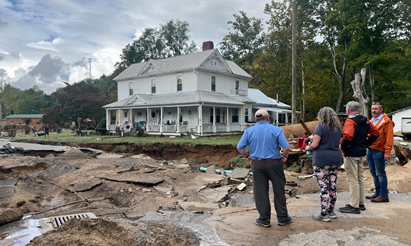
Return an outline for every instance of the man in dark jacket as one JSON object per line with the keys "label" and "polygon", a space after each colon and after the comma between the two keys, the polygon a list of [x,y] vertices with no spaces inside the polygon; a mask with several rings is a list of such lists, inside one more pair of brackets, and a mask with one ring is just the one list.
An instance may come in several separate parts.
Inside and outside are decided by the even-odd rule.
{"label": "man in dark jacket", "polygon": [[359,214],[361,210],[365,210],[364,201],[365,190],[364,185],[363,168],[366,152],[366,148],[370,146],[378,137],[379,133],[375,126],[369,122],[367,118],[359,113],[359,103],[355,101],[350,101],[346,106],[346,113],[348,118],[343,129],[343,137],[341,145],[344,155],[344,164],[350,188],[350,203],[344,207],[340,208],[340,212]]}

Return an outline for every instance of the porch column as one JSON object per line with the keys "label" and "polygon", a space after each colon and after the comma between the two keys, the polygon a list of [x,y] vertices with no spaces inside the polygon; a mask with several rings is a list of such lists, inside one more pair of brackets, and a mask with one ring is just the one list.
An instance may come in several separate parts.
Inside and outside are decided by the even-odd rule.
{"label": "porch column", "polygon": [[180,123],[179,125],[180,117],[180,112],[181,108],[179,107],[177,107],[177,117],[176,124],[177,130],[176,128],[176,133],[179,133],[179,127]]}
{"label": "porch column", "polygon": [[110,116],[109,111],[110,110],[106,109],[106,130],[109,131],[110,129],[110,124],[111,116],[109,119],[109,114]]}
{"label": "porch column", "polygon": [[201,137],[203,134],[203,125],[202,121],[203,109],[202,104],[200,104],[199,109],[199,133]]}
{"label": "porch column", "polygon": [[242,130],[243,122],[244,120],[242,114],[243,116],[243,112],[244,108],[242,106],[239,110],[239,119],[240,129],[239,127],[240,131]]}
{"label": "porch column", "polygon": [[285,123],[288,124],[288,115],[289,114],[285,113]]}
{"label": "porch column", "polygon": [[121,125],[121,111],[122,110],[118,109],[118,119],[117,126],[120,127]]}
{"label": "porch column", "polygon": [[150,128],[151,122],[151,108],[147,108],[147,132],[148,132],[152,129]]}
{"label": "porch column", "polygon": [[129,112],[129,118],[128,116],[129,120],[129,124],[130,130],[133,126],[133,120],[132,111],[133,111],[130,107]]}
{"label": "porch column", "polygon": [[279,114],[277,110],[276,113],[276,126],[279,126]]}
{"label": "porch column", "polygon": [[229,122],[230,121],[229,118],[229,107],[227,107],[227,114],[226,118],[227,116],[226,120],[227,118],[226,131],[229,132],[230,131]]}
{"label": "porch column", "polygon": [[201,105],[200,103],[198,107],[197,105],[198,120],[198,126],[197,133],[200,134],[201,132],[201,128],[200,130],[201,125],[201,121],[200,112]]}
{"label": "porch column", "polygon": [[215,106],[213,106],[213,132],[217,132],[216,125],[215,126],[216,120],[216,115]]}
{"label": "porch column", "polygon": [[161,107],[160,122],[160,127],[159,128],[161,134],[163,131],[163,118],[164,116],[163,107]]}

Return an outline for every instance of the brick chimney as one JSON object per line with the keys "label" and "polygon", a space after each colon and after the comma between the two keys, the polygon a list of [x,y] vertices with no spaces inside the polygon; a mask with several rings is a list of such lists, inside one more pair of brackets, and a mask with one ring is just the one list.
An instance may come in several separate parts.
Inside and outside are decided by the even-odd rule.
{"label": "brick chimney", "polygon": [[213,41],[205,41],[204,43],[203,41],[202,51],[204,51],[214,49]]}

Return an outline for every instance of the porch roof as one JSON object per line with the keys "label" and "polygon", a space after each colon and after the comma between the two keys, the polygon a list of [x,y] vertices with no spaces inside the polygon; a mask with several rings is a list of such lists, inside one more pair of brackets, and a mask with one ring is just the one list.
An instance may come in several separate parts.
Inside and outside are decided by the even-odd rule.
{"label": "porch roof", "polygon": [[222,93],[211,92],[203,91],[196,91],[194,92],[187,92],[164,94],[136,94],[130,97],[107,105],[103,106],[103,108],[123,108],[138,107],[159,106],[188,104],[193,103],[197,104],[202,103],[234,105],[240,106],[245,104]]}
{"label": "porch roof", "polygon": [[[264,107],[260,107],[256,106],[258,107],[254,107],[252,108],[259,109],[264,109],[268,111],[282,113],[292,113],[292,110],[285,109],[281,108],[276,108]],[[301,112],[300,111],[296,111],[297,114],[301,114]]]}

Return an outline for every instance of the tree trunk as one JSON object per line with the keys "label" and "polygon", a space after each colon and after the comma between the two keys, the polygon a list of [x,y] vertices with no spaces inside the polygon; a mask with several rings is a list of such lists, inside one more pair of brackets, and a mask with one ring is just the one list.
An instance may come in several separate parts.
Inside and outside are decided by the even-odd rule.
{"label": "tree trunk", "polygon": [[301,118],[304,122],[305,120],[305,89],[304,72],[304,61],[302,58],[302,95],[303,93],[302,107]]}
{"label": "tree trunk", "polygon": [[369,98],[367,94],[366,93],[364,84],[366,75],[366,68],[362,68],[360,73],[356,73],[355,75],[355,79],[351,83],[353,90],[354,94],[353,97],[359,102],[360,106],[359,113],[363,115],[368,118],[369,114],[368,113],[368,108]]}
{"label": "tree trunk", "polygon": [[370,86],[371,98],[371,102],[375,102],[375,69],[372,69],[371,64],[369,64],[370,81]]}

